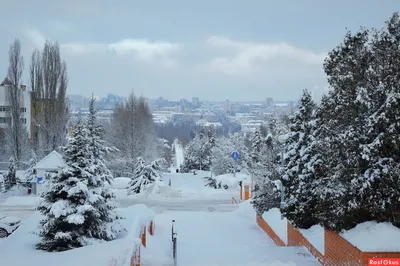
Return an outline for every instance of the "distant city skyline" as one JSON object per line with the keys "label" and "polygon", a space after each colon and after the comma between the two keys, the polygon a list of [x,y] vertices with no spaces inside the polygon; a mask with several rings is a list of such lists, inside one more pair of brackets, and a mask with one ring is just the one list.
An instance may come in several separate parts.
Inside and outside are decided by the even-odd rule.
{"label": "distant city skyline", "polygon": [[[269,100],[267,99],[271,99],[274,100],[272,101],[277,103],[282,102],[298,101],[301,97],[300,95],[295,99],[275,99],[271,97],[265,97],[264,99],[244,100],[233,100],[227,99],[219,100],[201,99],[200,97],[194,96],[186,98],[174,99],[169,98],[161,96],[153,98],[149,98],[145,94],[144,97],[150,100],[155,100],[162,99],[173,102],[178,102],[182,100],[186,100],[190,102],[192,102],[194,98],[198,99],[200,103],[203,102],[220,102],[229,101],[233,103],[238,102],[248,103],[257,102],[264,102]],[[110,95],[127,98],[130,95],[119,95],[112,93],[108,93],[104,96],[100,95],[93,95],[96,100],[102,100],[106,98]],[[71,98],[71,97],[75,98],[76,97],[82,97],[86,99],[89,99],[92,95],[88,96],[80,94],[68,94],[67,97]],[[141,95],[137,95],[135,96],[139,96]]]}
{"label": "distant city skyline", "polygon": [[392,13],[399,10],[399,0],[376,1],[372,0],[332,1],[305,0],[301,1],[289,0],[276,1],[268,0],[233,1],[229,0],[180,1],[176,0],[164,1],[135,1],[121,0],[117,4],[105,0],[85,1],[16,0],[3,2],[2,8],[5,12],[0,17],[0,30],[2,34],[0,45],[0,75],[6,75],[8,62],[8,48],[14,38],[20,38],[25,59],[24,84],[29,82],[29,63],[33,49],[42,48],[46,39],[59,41],[63,58],[68,63],[69,83],[68,94],[82,93],[89,97],[92,92],[101,97],[110,92],[120,95],[128,95],[133,88],[136,94],[152,98],[160,96],[171,99],[191,98],[193,94],[202,99],[219,100],[229,99],[233,101],[270,98],[279,99],[296,99],[305,87],[313,92],[315,99],[328,90],[326,78],[321,67],[326,54],[342,41],[347,28],[355,32],[360,26],[381,28]]}

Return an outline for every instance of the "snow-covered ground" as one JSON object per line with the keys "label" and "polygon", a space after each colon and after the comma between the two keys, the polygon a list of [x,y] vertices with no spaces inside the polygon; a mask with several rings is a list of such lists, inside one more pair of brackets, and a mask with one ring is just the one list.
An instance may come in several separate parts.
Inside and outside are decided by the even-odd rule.
{"label": "snow-covered ground", "polygon": [[[320,265],[312,255],[303,247],[278,247],[274,243],[258,226],[255,221],[255,213],[249,201],[241,204],[239,209],[232,212],[193,212],[189,211],[175,212],[165,212],[155,216],[156,232],[153,240],[163,244],[158,245],[157,250],[162,254],[171,254],[171,229],[172,221],[174,218],[178,241],[177,248],[178,265],[183,266],[198,266],[202,265],[219,266],[286,266],[305,265],[309,266]],[[145,256],[143,265],[155,266],[169,264],[151,264],[151,258]],[[158,252],[154,252],[151,244],[148,249],[153,256]]]}
{"label": "snow-covered ground", "polygon": [[[148,223],[154,216],[154,212],[143,205],[136,205],[126,208],[118,209],[119,214],[126,218],[122,222],[123,226],[127,229],[127,232],[121,234],[118,239],[110,242],[94,243],[92,245],[63,252],[46,252],[35,250],[35,244],[39,242],[39,237],[32,232],[37,232],[37,227],[42,217],[40,213],[36,212],[22,223],[19,229],[15,231],[12,235],[5,239],[0,239],[0,265],[9,265],[52,266],[56,265],[61,266],[68,266],[72,265],[77,266],[98,265],[102,266],[117,265],[129,265],[130,257],[132,253],[140,243],[139,235],[143,225],[148,225]],[[111,260],[117,262],[117,264],[110,264]]]}
{"label": "snow-covered ground", "polygon": [[183,163],[184,159],[184,150],[180,143],[179,145],[178,139],[177,141],[176,139],[174,143],[175,151],[175,166],[177,169],[181,169],[180,168]]}

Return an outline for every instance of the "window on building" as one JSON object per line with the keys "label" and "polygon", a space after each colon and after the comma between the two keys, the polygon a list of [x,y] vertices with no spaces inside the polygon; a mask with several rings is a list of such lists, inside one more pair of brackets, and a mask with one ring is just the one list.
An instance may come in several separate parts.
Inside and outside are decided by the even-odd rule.
{"label": "window on building", "polygon": [[26,107],[21,107],[21,112],[26,112]]}
{"label": "window on building", "polygon": [[26,118],[20,118],[21,123],[26,124],[27,121]]}
{"label": "window on building", "polygon": [[9,117],[0,117],[0,123],[5,124],[9,124],[11,122],[11,118]]}

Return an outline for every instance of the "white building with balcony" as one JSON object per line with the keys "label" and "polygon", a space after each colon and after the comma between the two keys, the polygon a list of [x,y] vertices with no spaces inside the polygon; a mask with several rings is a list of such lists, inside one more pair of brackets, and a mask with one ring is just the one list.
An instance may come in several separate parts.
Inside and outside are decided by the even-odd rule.
{"label": "white building with balcony", "polygon": [[[15,121],[11,121],[11,118],[9,112],[11,107],[7,99],[7,90],[12,88],[12,84],[10,80],[6,77],[0,84],[0,128],[4,128]],[[30,92],[26,90],[26,85],[21,85],[18,89],[22,90],[22,94],[21,117],[21,121],[26,127],[29,137],[31,137],[31,101]]]}

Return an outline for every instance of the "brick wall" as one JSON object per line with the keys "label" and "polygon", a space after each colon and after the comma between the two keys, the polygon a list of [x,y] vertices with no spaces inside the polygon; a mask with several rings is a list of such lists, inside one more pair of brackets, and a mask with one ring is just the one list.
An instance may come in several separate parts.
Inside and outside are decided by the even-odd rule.
{"label": "brick wall", "polygon": [[285,246],[285,244],[279,237],[265,221],[263,218],[258,215],[257,214],[256,219],[257,223],[263,231],[267,233],[271,239],[275,242],[276,245],[281,246]]}
{"label": "brick wall", "polygon": [[361,256],[361,251],[336,233],[325,229],[325,252],[324,257],[325,265],[329,265],[336,266],[346,265],[355,266],[362,265],[360,260]]}
{"label": "brick wall", "polygon": [[325,265],[339,266],[343,265],[360,266],[368,266],[368,258],[400,258],[400,252],[363,252],[336,233],[325,229],[325,254],[324,258],[326,263]]}
{"label": "brick wall", "polygon": [[[363,252],[336,233],[328,230],[324,230],[324,256],[302,235],[303,234],[289,223],[287,225],[288,240],[287,238],[287,246],[305,246],[318,260],[322,265],[331,266],[368,266],[368,258],[400,258],[400,252]],[[263,218],[257,215],[256,219],[257,223],[264,232],[268,234],[271,239],[279,246],[286,246],[285,244],[272,229]]]}
{"label": "brick wall", "polygon": [[300,231],[299,231],[288,222],[287,225],[288,238],[288,242],[287,246],[303,246],[307,248],[318,260],[323,265],[324,257],[307,239],[302,235]]}

